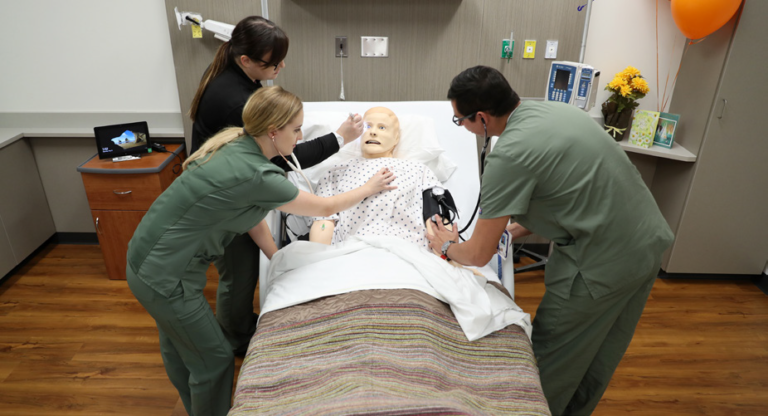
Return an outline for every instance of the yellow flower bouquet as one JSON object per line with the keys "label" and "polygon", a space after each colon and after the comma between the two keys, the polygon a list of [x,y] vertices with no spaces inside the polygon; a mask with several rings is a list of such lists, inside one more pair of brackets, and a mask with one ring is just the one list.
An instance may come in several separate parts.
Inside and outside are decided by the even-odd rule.
{"label": "yellow flower bouquet", "polygon": [[639,104],[637,100],[644,97],[650,90],[647,82],[642,76],[639,70],[631,66],[629,66],[621,72],[615,75],[614,79],[604,88],[612,93],[608,99],[602,106],[602,112],[604,116],[606,131],[610,134],[618,141],[622,140],[627,132],[628,127],[632,117],[632,113]]}

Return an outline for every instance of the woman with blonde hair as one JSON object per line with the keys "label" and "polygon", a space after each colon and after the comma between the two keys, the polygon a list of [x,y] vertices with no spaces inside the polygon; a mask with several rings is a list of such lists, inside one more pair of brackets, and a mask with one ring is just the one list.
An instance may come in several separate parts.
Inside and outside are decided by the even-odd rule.
{"label": "woman with blonde hair", "polygon": [[286,179],[282,170],[269,161],[271,157],[289,155],[302,136],[303,110],[299,98],[280,87],[264,87],[253,94],[246,104],[243,113],[244,127],[226,129],[212,138],[185,162],[185,171],[158,197],[142,220],[129,244],[127,274],[128,285],[136,297],[156,321],[159,332],[161,352],[168,376],[179,393],[189,415],[225,415],[230,407],[234,369],[233,351],[203,294],[209,264],[223,255],[224,249],[237,235],[248,234],[270,259],[277,248],[263,219],[269,210],[276,209],[297,215],[312,216],[328,215],[348,209],[367,197],[396,187],[388,185],[396,177],[384,169],[378,172],[363,186],[333,197],[324,198],[300,191]]}
{"label": "woman with blonde hair", "polygon": [[[228,127],[244,127],[243,110],[249,97],[262,86],[261,81],[274,80],[285,66],[284,61],[288,51],[289,40],[285,32],[271,21],[259,16],[250,16],[241,20],[234,28],[230,40],[220,46],[213,61],[204,74],[191,104],[190,116],[193,121],[191,154],[195,152],[217,133]],[[253,310],[254,295],[259,269],[259,257],[247,255],[257,249],[250,237],[246,234],[233,238],[220,258],[214,263],[219,273],[219,284],[217,294],[217,319],[236,354],[243,354],[255,330],[257,316]],[[344,144],[357,138],[363,133],[362,118],[358,114],[344,121],[337,131],[298,145],[293,154],[303,168],[311,167],[336,153]],[[271,161],[286,171],[291,170],[290,164],[278,156]]]}

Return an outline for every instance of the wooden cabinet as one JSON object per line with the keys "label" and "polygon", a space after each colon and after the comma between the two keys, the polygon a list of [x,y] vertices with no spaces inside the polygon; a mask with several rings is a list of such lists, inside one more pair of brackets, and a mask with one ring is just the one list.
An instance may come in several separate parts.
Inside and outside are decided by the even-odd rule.
{"label": "wooden cabinet", "polygon": [[165,145],[170,153],[153,153],[145,155],[139,160],[113,162],[109,159],[99,159],[95,156],[78,168],[84,184],[95,227],[108,273],[110,279],[125,279],[126,258],[128,243],[142,218],[153,202],[172,182],[181,172],[181,162],[184,157],[184,145]]}
{"label": "wooden cabinet", "polygon": [[55,226],[38,170],[34,155],[28,140],[22,139],[0,149],[0,278],[4,277],[7,273],[23,261],[56,232]]}
{"label": "wooden cabinet", "polygon": [[105,260],[108,275],[110,279],[125,279],[125,273],[127,264],[126,255],[129,241],[132,237],[135,230],[146,212],[146,211],[100,210],[92,210],[91,212],[99,240],[102,253]]}

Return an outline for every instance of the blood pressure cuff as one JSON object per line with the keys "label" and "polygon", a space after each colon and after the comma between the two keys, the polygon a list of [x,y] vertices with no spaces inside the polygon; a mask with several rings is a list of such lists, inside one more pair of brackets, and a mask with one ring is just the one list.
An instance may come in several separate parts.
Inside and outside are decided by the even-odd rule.
{"label": "blood pressure cuff", "polygon": [[443,218],[444,226],[451,223],[457,218],[457,210],[456,205],[449,191],[445,189],[443,195],[433,195],[433,189],[428,189],[423,192],[423,217],[425,222],[436,214]]}

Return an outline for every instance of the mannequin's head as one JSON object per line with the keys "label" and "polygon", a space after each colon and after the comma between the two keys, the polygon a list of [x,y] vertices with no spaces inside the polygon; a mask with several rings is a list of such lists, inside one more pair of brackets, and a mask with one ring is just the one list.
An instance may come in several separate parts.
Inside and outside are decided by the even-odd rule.
{"label": "mannequin's head", "polygon": [[363,120],[365,129],[361,140],[361,151],[364,158],[370,158],[393,157],[394,149],[399,142],[400,138],[400,127],[398,118],[390,109],[383,107],[374,107],[365,112]]}

